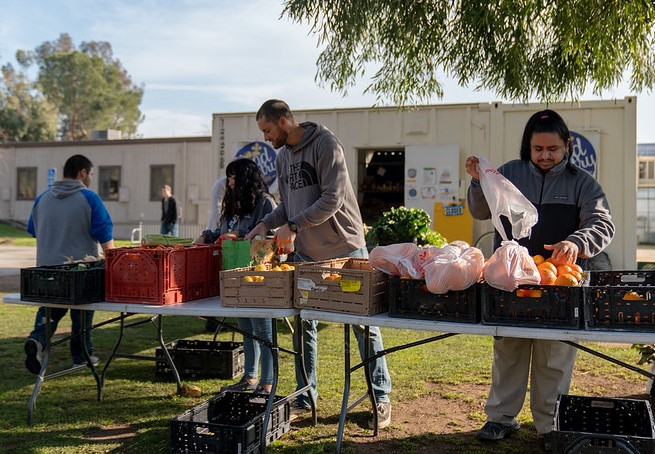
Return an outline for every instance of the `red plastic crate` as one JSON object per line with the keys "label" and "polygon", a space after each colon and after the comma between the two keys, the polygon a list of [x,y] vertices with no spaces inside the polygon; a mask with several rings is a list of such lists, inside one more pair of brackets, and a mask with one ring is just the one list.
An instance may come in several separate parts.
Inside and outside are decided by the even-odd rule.
{"label": "red plastic crate", "polygon": [[105,285],[105,297],[106,301],[166,305],[219,295],[219,274],[221,263],[220,245],[196,245],[189,247],[132,247],[106,250]]}

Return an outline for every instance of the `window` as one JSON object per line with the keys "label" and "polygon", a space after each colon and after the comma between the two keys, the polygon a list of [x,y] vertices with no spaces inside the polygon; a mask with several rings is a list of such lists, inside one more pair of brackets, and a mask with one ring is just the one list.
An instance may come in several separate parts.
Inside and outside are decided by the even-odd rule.
{"label": "window", "polygon": [[173,189],[173,194],[175,193],[174,188],[174,165],[152,165],[150,171],[150,201],[156,201],[161,200],[161,187],[167,184]]}
{"label": "window", "polygon": [[101,166],[98,168],[99,182],[99,195],[103,200],[114,201],[119,201],[119,188],[121,184],[121,166]]}
{"label": "window", "polygon": [[639,170],[639,180],[638,182],[639,186],[653,186],[655,183],[655,160],[640,159],[638,164]]}
{"label": "window", "polygon": [[17,196],[17,200],[33,200],[36,198],[37,184],[37,167],[19,167],[17,170],[17,188],[16,192]]}

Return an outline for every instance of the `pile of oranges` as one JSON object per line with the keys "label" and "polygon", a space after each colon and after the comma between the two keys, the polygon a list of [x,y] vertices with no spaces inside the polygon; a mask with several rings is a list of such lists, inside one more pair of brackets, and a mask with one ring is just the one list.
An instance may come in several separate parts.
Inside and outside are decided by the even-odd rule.
{"label": "pile of oranges", "polygon": [[577,286],[581,284],[582,278],[582,268],[578,265],[574,263],[555,262],[550,258],[546,259],[540,255],[536,255],[532,257],[540,273],[541,278],[540,285],[547,285],[570,286]]}

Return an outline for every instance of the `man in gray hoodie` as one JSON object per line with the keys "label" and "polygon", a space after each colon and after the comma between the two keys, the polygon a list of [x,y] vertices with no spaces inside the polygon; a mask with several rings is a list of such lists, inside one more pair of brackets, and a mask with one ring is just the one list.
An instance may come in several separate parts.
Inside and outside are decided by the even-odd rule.
{"label": "man in gray hoodie", "polygon": [[[258,126],[268,141],[277,149],[276,168],[279,184],[280,202],[276,209],[263,218],[246,238],[253,238],[258,235],[265,236],[268,230],[278,228],[276,238],[279,244],[295,244],[295,261],[317,261],[343,257],[368,257],[361,214],[351,183],[346,165],[343,146],[332,132],[322,125],[310,122],[297,124],[286,102],[273,99],[263,103],[256,115]],[[372,384],[377,403],[378,423],[380,428],[387,427],[391,421],[391,406],[388,394],[392,388],[385,358],[381,357],[370,364]],[[304,348],[304,362],[314,398],[318,397],[316,372],[317,364],[317,321],[303,320]],[[373,354],[384,349],[379,327],[371,327],[369,351]],[[308,397],[303,394],[296,401],[292,409],[292,419],[309,408]],[[359,345],[360,355],[364,354],[364,339],[363,326],[352,326]],[[302,387],[301,362],[296,357],[296,377],[298,388]]]}
{"label": "man in gray hoodie", "polygon": [[[97,256],[99,252],[98,244],[105,250],[114,247],[113,234],[113,224],[107,211],[99,196],[89,189],[93,172],[93,165],[89,159],[82,155],[74,155],[66,161],[63,174],[64,179],[53,183],[51,187],[36,198],[28,224],[28,232],[37,239],[37,266],[58,265],[70,260],[80,260],[88,256]],[[30,372],[36,374],[40,373],[43,348],[46,341],[46,328],[45,307],[40,307],[36,315],[35,326],[25,345],[26,360],[25,365]],[[92,326],[93,311],[71,310],[72,334],[70,349],[74,365],[82,365],[86,363],[80,334],[82,330],[82,316],[86,317],[86,326]],[[55,332],[58,323],[67,312],[67,308],[51,308],[51,335]],[[93,353],[90,331],[86,332],[86,342],[89,355]],[[98,358],[91,356],[92,363],[97,364]]]}

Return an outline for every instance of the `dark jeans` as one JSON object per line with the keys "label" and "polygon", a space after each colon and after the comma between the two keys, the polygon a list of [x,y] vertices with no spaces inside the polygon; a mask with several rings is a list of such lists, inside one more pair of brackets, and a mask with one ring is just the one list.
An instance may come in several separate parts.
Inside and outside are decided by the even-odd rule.
{"label": "dark jeans", "polygon": [[[84,311],[71,309],[70,314],[72,325],[72,336],[70,346],[70,352],[75,364],[86,363],[86,357],[84,353],[81,336],[79,336],[82,330],[82,317],[86,316],[86,324],[87,328],[92,327],[94,311]],[[36,317],[34,329],[28,337],[41,343],[44,347],[46,343],[46,326],[45,307],[39,307]],[[69,310],[65,308],[58,308],[50,307],[51,319],[51,337],[55,332],[59,322]],[[92,354],[93,350],[91,335],[90,329],[86,331],[86,343],[89,354]]]}

